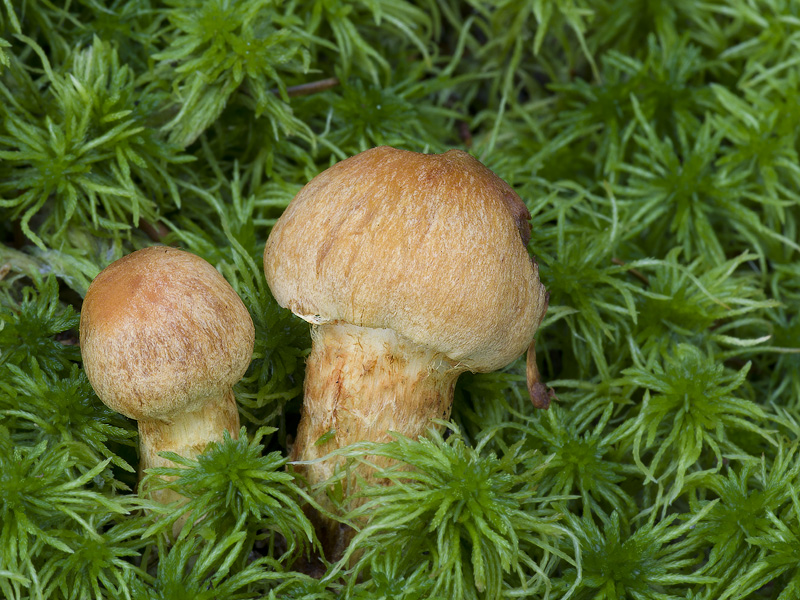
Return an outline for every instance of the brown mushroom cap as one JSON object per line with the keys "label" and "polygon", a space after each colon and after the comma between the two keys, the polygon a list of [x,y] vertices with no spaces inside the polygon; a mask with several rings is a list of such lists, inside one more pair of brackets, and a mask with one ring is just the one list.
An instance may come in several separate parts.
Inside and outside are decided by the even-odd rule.
{"label": "brown mushroom cap", "polygon": [[297,195],[272,230],[265,249],[265,275],[277,301],[311,323],[344,322],[371,328],[388,328],[418,344],[431,349],[464,368],[474,371],[491,371],[505,366],[527,349],[546,309],[546,294],[526,246],[530,232],[528,210],[511,187],[467,153],[455,149],[440,155],[427,155],[381,146],[344,160],[315,177]]}
{"label": "brown mushroom cap", "polygon": [[251,360],[254,338],[254,328],[250,315],[237,294],[215,268],[200,257],[174,248],[158,246],[139,250],[111,264],[94,279],[84,299],[80,324],[81,347],[86,373],[100,399],[111,408],[135,420],[160,420],[169,422],[172,415],[199,410],[207,400],[223,397],[244,374]]}

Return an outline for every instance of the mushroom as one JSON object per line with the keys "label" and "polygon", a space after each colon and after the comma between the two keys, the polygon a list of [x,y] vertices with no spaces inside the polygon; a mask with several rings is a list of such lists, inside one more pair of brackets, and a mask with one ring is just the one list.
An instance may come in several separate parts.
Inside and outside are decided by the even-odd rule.
{"label": "mushroom", "polygon": [[[338,448],[360,441],[389,441],[391,431],[416,439],[432,425],[432,419],[448,419],[456,380],[463,371],[488,372],[503,368],[533,346],[533,337],[547,309],[547,294],[538,277],[538,267],[527,251],[530,230],[528,210],[510,186],[464,151],[452,150],[438,156],[379,146],[342,161],[313,178],[294,198],[271,231],[264,253],[265,276],[277,302],[313,325],[311,352],[307,360],[302,415],[290,457],[305,464],[302,468],[311,486],[327,480],[342,461],[315,461]],[[548,398],[533,361],[529,360],[530,387],[534,403],[546,408]],[[356,469],[345,484],[351,487],[356,476],[370,479],[368,471]]]}
{"label": "mushroom", "polygon": [[[250,365],[254,342],[253,322],[241,299],[217,270],[202,258],[174,248],[155,246],[134,252],[112,263],[93,280],[84,299],[80,322],[80,340],[85,372],[97,395],[107,406],[138,422],[140,447],[140,474],[148,468],[175,465],[158,454],[167,451],[191,458],[201,453],[209,442],[221,440],[226,429],[233,438],[239,434],[239,415],[232,388]],[[165,503],[183,498],[174,491],[166,489],[151,494],[156,500]]]}

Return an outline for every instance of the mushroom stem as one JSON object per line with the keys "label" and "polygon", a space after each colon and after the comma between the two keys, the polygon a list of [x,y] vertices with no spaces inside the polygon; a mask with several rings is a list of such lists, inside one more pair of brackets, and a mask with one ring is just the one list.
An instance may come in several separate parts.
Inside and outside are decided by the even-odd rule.
{"label": "mushroom stem", "polygon": [[[340,322],[317,325],[312,332],[312,350],[307,360],[303,409],[296,439],[292,449],[292,460],[313,461],[339,448],[362,441],[382,442],[391,440],[390,430],[415,439],[431,427],[431,419],[447,419],[450,413],[456,381],[463,369],[436,352],[407,340],[391,330],[365,327]],[[328,480],[345,459],[334,458],[304,465],[300,468],[311,486]],[[372,480],[369,469],[359,466],[350,473],[344,483],[344,494],[355,492],[356,477]],[[388,460],[375,456],[375,463],[382,467],[388,466]],[[319,497],[321,505],[331,508],[324,497]]]}
{"label": "mushroom stem", "polygon": [[[222,431],[227,430],[232,438],[237,439],[239,430],[239,415],[233,391],[229,389],[220,400],[212,399],[195,411],[179,413],[162,419],[140,420],[138,424],[140,441],[140,476],[147,469],[158,467],[172,467],[176,464],[158,454],[164,452],[172,452],[187,458],[197,458],[211,441],[222,441]],[[171,489],[163,489],[150,492],[150,497],[161,503],[168,503],[185,498]]]}

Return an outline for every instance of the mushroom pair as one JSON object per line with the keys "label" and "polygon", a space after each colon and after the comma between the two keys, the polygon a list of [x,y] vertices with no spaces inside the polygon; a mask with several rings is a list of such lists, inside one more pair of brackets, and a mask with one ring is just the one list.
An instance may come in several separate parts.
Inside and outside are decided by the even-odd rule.
{"label": "mushroom pair", "polygon": [[[271,232],[264,253],[265,274],[277,302],[313,325],[313,347],[307,362],[303,410],[292,452],[312,486],[327,480],[342,461],[318,460],[333,450],[360,441],[387,441],[392,430],[413,438],[423,435],[435,419],[448,418],[457,377],[465,371],[486,372],[502,368],[528,349],[528,380],[535,406],[546,407],[549,399],[536,371],[532,339],[547,309],[547,295],[527,249],[530,231],[528,210],[511,187],[469,155],[455,149],[440,155],[425,155],[381,146],[342,161],[311,180],[292,201]],[[157,454],[167,450],[193,457],[226,429],[236,436],[239,418],[231,389],[248,368],[253,346],[253,324],[241,300],[213,267],[192,254],[162,246],[138,251],[108,266],[93,282],[84,301],[80,328],[85,370],[101,401],[139,422],[143,469],[170,463]],[[369,473],[355,471],[346,484],[352,486],[356,474],[369,479]],[[162,493],[160,501],[174,500],[179,496]]]}

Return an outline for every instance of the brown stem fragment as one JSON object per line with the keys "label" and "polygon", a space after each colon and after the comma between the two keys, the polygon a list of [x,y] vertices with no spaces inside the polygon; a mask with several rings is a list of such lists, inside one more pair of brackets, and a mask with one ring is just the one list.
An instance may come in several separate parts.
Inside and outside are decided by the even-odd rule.
{"label": "brown stem fragment", "polygon": [[528,348],[526,359],[526,368],[527,384],[529,393],[533,406],[538,409],[548,409],[552,400],[557,399],[553,390],[542,383],[541,378],[536,361],[535,346],[535,340],[532,340]]}
{"label": "brown stem fragment", "polygon": [[152,222],[144,219],[139,219],[139,227],[152,241],[160,243],[168,234],[169,232],[168,228],[160,221],[156,221]]}
{"label": "brown stem fragment", "polygon": [[[299,97],[322,92],[337,86],[340,84],[339,78],[333,77],[292,86],[286,88],[286,92],[289,97]],[[281,91],[276,88],[271,90],[272,93],[278,95]]]}
{"label": "brown stem fragment", "polygon": [[[641,271],[632,268],[627,270],[629,273],[643,282],[644,284],[649,286],[649,279]],[[613,264],[620,266],[624,266],[628,263],[620,259],[616,258],[612,258],[611,260]]]}

